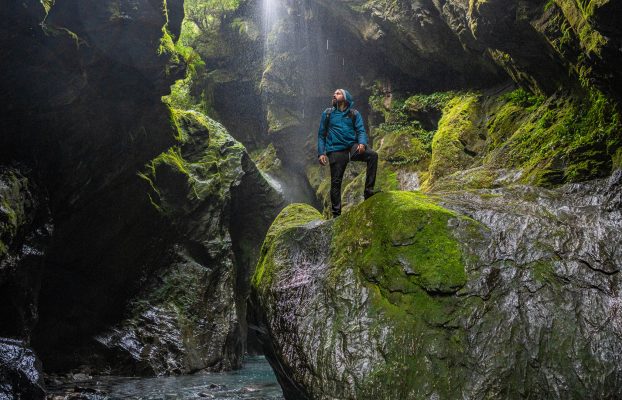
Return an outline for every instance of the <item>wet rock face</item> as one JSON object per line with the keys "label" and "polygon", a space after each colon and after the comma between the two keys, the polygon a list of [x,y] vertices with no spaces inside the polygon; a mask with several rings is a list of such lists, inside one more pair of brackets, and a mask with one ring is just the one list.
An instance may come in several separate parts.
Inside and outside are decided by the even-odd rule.
{"label": "wet rock face", "polygon": [[43,267],[43,255],[49,243],[53,228],[46,197],[39,186],[17,168],[0,166],[0,322],[0,336],[18,338],[28,341],[38,316],[38,308],[37,304]]}
{"label": "wet rock face", "polygon": [[[0,138],[0,165],[17,160],[28,166],[49,196],[49,209],[54,221],[54,234],[36,272],[43,275],[26,278],[16,274],[11,263],[38,226],[21,228],[11,219],[0,234],[10,254],[1,253],[0,285],[3,299],[1,333],[25,338],[36,321],[32,343],[48,371],[62,371],[90,364],[91,371],[109,370],[121,373],[160,374],[188,372],[203,368],[218,370],[239,367],[245,341],[245,303],[248,292],[248,277],[255,263],[254,247],[282,205],[282,199],[269,187],[240,144],[227,134],[222,126],[200,114],[169,109],[161,100],[185,68],[182,58],[171,49],[169,33],[178,36],[183,14],[183,1],[40,1],[9,2],[0,12],[0,43],[10,56],[0,60],[0,71],[5,78],[0,84],[5,105],[0,112],[5,127]],[[230,216],[233,212],[251,216],[247,222]],[[244,205],[246,196],[256,196],[252,205]],[[239,241],[234,249],[232,235]]]}
{"label": "wet rock face", "polygon": [[152,185],[149,195],[154,206],[168,223],[167,229],[171,231],[170,243],[165,243],[166,257],[163,267],[148,278],[148,283],[130,304],[122,322],[96,336],[98,359],[93,359],[93,364],[104,363],[99,367],[121,374],[159,375],[192,372],[202,369],[217,371],[238,368],[245,350],[246,326],[246,300],[249,291],[248,280],[257,256],[254,250],[270,222],[281,207],[282,199],[263,179],[239,142],[235,141],[220,124],[197,112],[173,110],[173,117],[179,130],[180,143],[152,161],[142,177]]}
{"label": "wet rock face", "polygon": [[[60,2],[10,1],[0,11],[2,21],[0,43],[9,55],[0,61],[0,71],[4,77],[0,86],[5,105],[0,112],[4,124],[0,142],[0,159],[2,164],[17,161],[28,167],[49,198],[49,207],[54,223],[54,235],[46,252],[38,311],[38,331],[33,336],[33,346],[49,368],[64,368],[63,363],[54,357],[68,355],[67,349],[88,339],[97,330],[119,317],[128,298],[138,290],[145,275],[160,267],[162,238],[148,232],[161,232],[162,220],[154,211],[145,195],[148,188],[136,174],[144,164],[172,144],[174,136],[167,109],[160,100],[183,67],[170,63],[167,55],[158,53],[164,24],[172,31],[179,30],[181,1],[168,1],[168,19],[161,2],[145,1],[64,1]],[[25,292],[38,290],[39,281],[32,281]]]}
{"label": "wet rock face", "polygon": [[517,393],[532,393],[537,397],[560,398],[617,398],[622,392],[622,383],[616,373],[620,349],[619,278],[622,257],[620,235],[622,216],[622,173],[618,170],[609,179],[582,184],[568,185],[554,191],[538,190],[526,187],[484,192],[475,195],[463,194],[443,196],[442,204],[478,220],[490,229],[490,247],[474,251],[480,256],[480,278],[469,282],[468,292],[481,297],[485,301],[467,318],[472,327],[467,334],[471,357],[480,361],[470,388],[477,396],[495,392],[491,388],[504,386]]}
{"label": "wet rock face", "polygon": [[479,1],[451,0],[441,2],[426,0],[385,2],[373,0],[359,0],[346,3],[318,0],[319,4],[341,18],[341,24],[358,37],[361,45],[380,48],[386,61],[403,71],[413,79],[418,79],[437,88],[449,83],[442,78],[451,74],[451,81],[471,87],[480,79],[483,85],[490,85],[495,78],[494,64],[500,67],[513,81],[537,91],[551,94],[560,88],[576,89],[578,83],[594,85],[619,100],[619,90],[621,86],[621,74],[613,70],[620,60],[619,48],[622,40],[620,29],[609,16],[620,12],[620,4],[614,1],[604,1],[586,6],[576,0],[532,1],[494,0]]}
{"label": "wet rock face", "polygon": [[255,306],[263,310],[260,328],[266,351],[288,398],[328,399],[333,398],[457,398],[461,397],[616,398],[622,394],[622,386],[617,373],[622,347],[618,298],[620,289],[622,173],[616,172],[610,179],[566,186],[554,191],[523,187],[433,196],[434,200],[419,195],[395,192],[377,195],[332,222],[321,222],[319,214],[308,210],[299,221],[281,220],[282,229],[271,228],[265,243],[253,284]]}
{"label": "wet rock face", "polygon": [[41,371],[41,364],[34,352],[21,341],[5,338],[0,338],[0,399],[31,399],[33,400],[45,398],[45,392],[43,388],[43,379]]}

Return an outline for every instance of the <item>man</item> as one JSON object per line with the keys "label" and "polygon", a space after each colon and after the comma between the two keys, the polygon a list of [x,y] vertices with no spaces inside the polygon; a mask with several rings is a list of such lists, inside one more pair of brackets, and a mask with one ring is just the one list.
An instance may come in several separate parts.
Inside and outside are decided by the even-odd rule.
{"label": "man", "polygon": [[318,160],[321,165],[330,164],[331,180],[331,210],[334,218],[341,214],[341,184],[346,167],[349,161],[363,161],[367,163],[364,196],[365,200],[375,194],[374,188],[376,175],[378,158],[377,153],[370,149],[367,143],[367,137],[361,113],[353,109],[354,102],[351,95],[347,90],[337,89],[333,95],[332,107],[323,112],[318,132]]}

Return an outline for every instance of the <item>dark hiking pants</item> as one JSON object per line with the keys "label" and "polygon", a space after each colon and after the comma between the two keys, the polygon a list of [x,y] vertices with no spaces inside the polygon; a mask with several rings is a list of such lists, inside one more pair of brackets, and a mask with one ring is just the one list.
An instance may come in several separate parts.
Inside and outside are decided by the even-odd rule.
{"label": "dark hiking pants", "polygon": [[367,163],[366,177],[364,193],[364,197],[366,198],[373,193],[375,183],[378,160],[378,156],[376,152],[367,147],[363,153],[352,153],[347,150],[331,152],[328,156],[330,164],[331,180],[331,188],[330,192],[331,200],[331,209],[333,216],[337,216],[341,214],[341,189],[342,181],[346,167],[349,161],[362,161]]}

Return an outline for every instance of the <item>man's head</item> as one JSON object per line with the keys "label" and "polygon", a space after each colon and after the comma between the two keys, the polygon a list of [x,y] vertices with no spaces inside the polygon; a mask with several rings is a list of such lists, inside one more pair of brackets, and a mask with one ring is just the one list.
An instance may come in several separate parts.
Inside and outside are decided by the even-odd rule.
{"label": "man's head", "polygon": [[346,102],[346,93],[344,89],[336,89],[334,93],[332,102],[333,106],[340,107]]}

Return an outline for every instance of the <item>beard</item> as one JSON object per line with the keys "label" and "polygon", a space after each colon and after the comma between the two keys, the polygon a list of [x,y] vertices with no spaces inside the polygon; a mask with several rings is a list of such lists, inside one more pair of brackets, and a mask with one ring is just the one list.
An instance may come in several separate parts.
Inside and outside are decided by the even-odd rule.
{"label": "beard", "polygon": [[345,101],[339,102],[335,99],[333,99],[332,102],[332,106],[338,108],[345,104],[347,105],[348,103]]}

